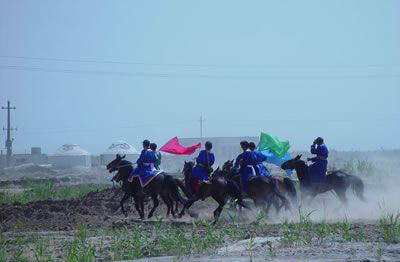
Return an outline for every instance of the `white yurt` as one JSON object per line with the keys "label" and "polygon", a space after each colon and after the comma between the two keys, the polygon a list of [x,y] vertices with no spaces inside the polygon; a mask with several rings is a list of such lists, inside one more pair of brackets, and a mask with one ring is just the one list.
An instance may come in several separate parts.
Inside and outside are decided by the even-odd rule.
{"label": "white yurt", "polygon": [[115,159],[116,155],[116,154],[125,155],[126,155],[125,159],[129,161],[134,162],[136,161],[140,154],[135,148],[126,142],[122,140],[118,140],[120,141],[116,141],[109,146],[105,151],[105,152],[100,155],[100,161],[101,165],[106,165],[110,162]]}
{"label": "white yurt", "polygon": [[90,153],[82,148],[76,144],[64,144],[52,155],[49,156],[49,161],[52,166],[56,168],[63,168],[80,167],[84,167],[88,168],[91,167],[91,158]]}

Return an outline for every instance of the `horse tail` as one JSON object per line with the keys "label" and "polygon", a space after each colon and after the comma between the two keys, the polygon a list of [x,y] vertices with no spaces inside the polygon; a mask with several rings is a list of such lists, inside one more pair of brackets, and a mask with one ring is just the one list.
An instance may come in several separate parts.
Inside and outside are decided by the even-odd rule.
{"label": "horse tail", "polygon": [[185,195],[188,199],[190,196],[188,193],[184,183],[181,179],[175,178],[174,181],[176,184],[181,190]]}
{"label": "horse tail", "polygon": [[229,196],[231,196],[233,199],[237,200],[237,204],[245,208],[249,208],[244,204],[242,197],[241,191],[239,187],[236,182],[235,182],[231,180],[227,180],[227,188]]}
{"label": "horse tail", "polygon": [[291,200],[293,204],[297,203],[297,192],[294,183],[290,178],[286,177],[284,177],[284,180],[283,180],[285,188],[288,193]]}
{"label": "horse tail", "polygon": [[364,184],[361,178],[352,175],[348,175],[349,180],[354,194],[358,197],[361,201],[366,202],[366,200],[364,196]]}
{"label": "horse tail", "polygon": [[276,183],[278,183],[272,179],[274,178],[270,178],[267,183],[269,183],[272,188],[271,193],[282,201],[281,207],[284,206],[286,210],[290,210],[291,208],[290,202],[287,199],[279,190]]}
{"label": "horse tail", "polygon": [[176,183],[171,175],[165,175],[164,180],[164,184],[170,191],[171,195],[174,200],[179,202],[184,205],[186,202],[186,200],[181,196],[177,183]]}

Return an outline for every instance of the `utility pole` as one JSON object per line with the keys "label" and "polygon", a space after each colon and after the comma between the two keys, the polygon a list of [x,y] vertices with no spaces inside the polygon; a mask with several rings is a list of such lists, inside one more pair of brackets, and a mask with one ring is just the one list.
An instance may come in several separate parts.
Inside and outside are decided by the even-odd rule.
{"label": "utility pole", "polygon": [[[12,144],[13,140],[11,137],[11,130],[17,130],[11,127],[10,110],[13,109],[14,109],[15,111],[16,107],[11,107],[10,105],[10,101],[7,101],[7,107],[2,107],[2,109],[7,109],[7,139],[5,143],[5,144],[7,151],[7,166],[10,166],[11,164],[12,148]],[[5,130],[4,127],[3,130]]]}
{"label": "utility pole", "polygon": [[199,119],[200,125],[200,142],[202,139],[202,129],[203,119],[201,115],[200,117],[200,121]]}
{"label": "utility pole", "polygon": [[200,125],[200,142],[202,142],[203,134],[203,122],[204,120],[202,116],[200,116],[200,121],[199,119]]}

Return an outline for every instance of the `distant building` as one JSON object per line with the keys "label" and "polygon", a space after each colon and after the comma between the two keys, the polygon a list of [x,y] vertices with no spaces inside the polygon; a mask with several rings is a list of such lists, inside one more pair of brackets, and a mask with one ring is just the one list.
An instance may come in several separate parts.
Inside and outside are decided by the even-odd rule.
{"label": "distant building", "polygon": [[75,144],[65,144],[59,148],[54,154],[48,156],[49,162],[53,167],[57,168],[61,168],[82,167],[91,167],[91,157],[90,153],[83,149],[79,146]]}
{"label": "distant building", "polygon": [[100,161],[101,165],[106,165],[110,162],[115,159],[116,155],[116,154],[125,155],[126,155],[125,159],[132,162],[136,162],[140,154],[138,150],[137,150],[132,146],[126,142],[121,140],[120,140],[111,144],[100,156]]}
{"label": "distant building", "polygon": [[[11,166],[16,166],[24,164],[32,163],[38,165],[47,164],[48,160],[47,155],[43,154],[42,155],[41,148],[39,147],[33,147],[31,148],[31,152],[30,154],[26,153],[22,154],[13,154],[11,158]],[[6,167],[6,163],[7,163],[5,154],[0,154],[0,167]]]}

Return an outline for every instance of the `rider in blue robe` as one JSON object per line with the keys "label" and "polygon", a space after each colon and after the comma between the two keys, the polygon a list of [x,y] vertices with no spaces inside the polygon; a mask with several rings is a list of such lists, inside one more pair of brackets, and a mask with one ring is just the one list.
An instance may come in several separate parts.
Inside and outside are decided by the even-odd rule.
{"label": "rider in blue robe", "polygon": [[155,164],[157,160],[157,158],[154,152],[149,148],[150,144],[149,140],[145,140],[144,142],[143,140],[143,151],[142,149],[141,154],[139,157],[136,162],[137,166],[132,172],[132,173],[129,179],[130,183],[132,181],[134,176],[138,175],[140,179],[141,184],[143,187],[147,185],[150,180],[158,173],[158,171],[155,167]]}
{"label": "rider in blue robe", "polygon": [[316,155],[316,157],[310,158],[308,158],[308,160],[313,162],[313,164],[309,166],[309,178],[311,183],[324,183],[327,170],[328,162],[327,160],[329,152],[328,149],[324,143],[324,140],[320,137],[318,137],[311,146],[311,153]]}
{"label": "rider in blue robe", "polygon": [[192,173],[192,177],[198,180],[203,181],[207,180],[209,179],[209,175],[212,170],[212,165],[213,165],[215,161],[215,157],[213,153],[211,152],[212,146],[211,142],[206,142],[205,145],[205,150],[201,151],[196,159],[196,166],[193,168]]}
{"label": "rider in blue robe", "polygon": [[251,177],[256,176],[256,172],[254,166],[257,165],[257,158],[255,154],[249,149],[249,143],[246,141],[242,141],[240,144],[243,150],[243,151],[240,162],[240,166],[241,166],[240,170],[241,178],[242,190],[247,193],[248,191],[248,183]]}
{"label": "rider in blue robe", "polygon": [[268,170],[263,164],[263,162],[267,161],[267,157],[257,150],[255,144],[252,142],[249,143],[249,148],[255,156],[254,156],[256,160],[256,164],[254,167],[256,170],[257,175],[267,176],[271,176],[270,172]]}

